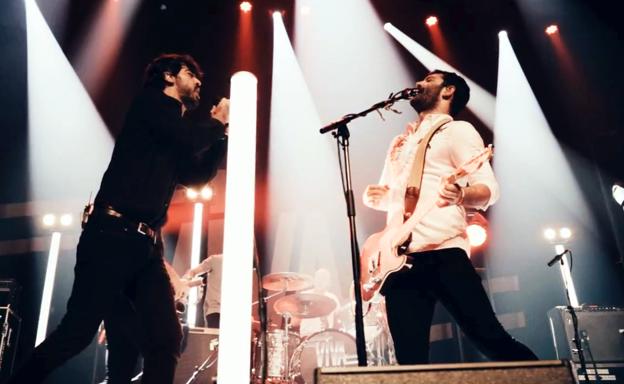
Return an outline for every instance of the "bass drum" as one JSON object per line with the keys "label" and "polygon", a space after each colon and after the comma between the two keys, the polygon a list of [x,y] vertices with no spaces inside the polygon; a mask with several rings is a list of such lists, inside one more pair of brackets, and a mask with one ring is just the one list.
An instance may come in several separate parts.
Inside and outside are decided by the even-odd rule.
{"label": "bass drum", "polygon": [[310,384],[314,383],[314,370],[318,367],[335,367],[358,366],[356,343],[355,338],[347,333],[332,329],[327,330],[315,333],[306,338],[294,351],[290,364],[291,372],[290,377],[293,383],[300,384]]}

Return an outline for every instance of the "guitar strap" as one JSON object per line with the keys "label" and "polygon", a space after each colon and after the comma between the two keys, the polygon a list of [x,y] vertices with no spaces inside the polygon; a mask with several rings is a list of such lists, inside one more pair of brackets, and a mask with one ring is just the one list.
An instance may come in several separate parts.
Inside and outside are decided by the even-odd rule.
{"label": "guitar strap", "polygon": [[414,212],[419,196],[423,177],[426,153],[430,142],[434,134],[441,128],[449,122],[448,118],[444,119],[440,119],[435,125],[431,127],[428,133],[422,139],[418,146],[409,180],[407,185],[405,197],[405,208],[403,212],[411,214]]}

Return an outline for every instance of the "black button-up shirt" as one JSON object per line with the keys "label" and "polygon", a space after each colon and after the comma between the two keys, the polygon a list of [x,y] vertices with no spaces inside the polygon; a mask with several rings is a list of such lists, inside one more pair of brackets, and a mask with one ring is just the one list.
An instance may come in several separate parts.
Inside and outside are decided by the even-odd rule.
{"label": "black button-up shirt", "polygon": [[156,229],[165,222],[167,209],[177,184],[193,185],[206,182],[214,177],[227,149],[227,138],[223,124],[213,118],[204,124],[195,124],[181,117],[181,102],[164,94],[160,89],[146,88],[134,101],[127,115],[123,128],[116,141],[111,160],[102,180],[100,188],[95,200],[96,204],[107,205],[135,220],[145,222]]}

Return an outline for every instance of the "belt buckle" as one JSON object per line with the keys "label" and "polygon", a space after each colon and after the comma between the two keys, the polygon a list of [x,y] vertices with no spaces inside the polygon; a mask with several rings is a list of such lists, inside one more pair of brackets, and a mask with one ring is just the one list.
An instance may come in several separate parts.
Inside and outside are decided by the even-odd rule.
{"label": "belt buckle", "polygon": [[149,237],[148,233],[149,229],[149,228],[146,223],[141,222],[138,224],[137,231],[137,232],[141,234]]}

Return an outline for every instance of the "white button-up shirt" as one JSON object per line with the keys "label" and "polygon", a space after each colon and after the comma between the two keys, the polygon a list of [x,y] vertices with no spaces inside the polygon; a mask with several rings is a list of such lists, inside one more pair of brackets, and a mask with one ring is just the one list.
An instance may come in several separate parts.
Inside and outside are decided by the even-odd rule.
{"label": "white button-up shirt", "polygon": [[[371,208],[387,211],[387,223],[402,219],[404,213],[405,193],[419,143],[431,128],[439,122],[449,121],[433,135],[426,153],[420,196],[414,214],[418,215],[439,198],[439,192],[443,177],[449,176],[461,165],[479,153],[484,149],[484,143],[477,131],[470,123],[463,121],[455,121],[447,114],[428,114],[423,121],[408,124],[406,132],[394,138],[388,151],[379,184],[389,186],[389,191],[378,204],[372,205],[364,198],[365,204]],[[412,240],[407,250],[411,252],[458,247],[464,249],[470,256],[470,246],[465,232],[466,226],[466,213],[463,206],[452,205],[443,207],[435,206],[412,230]],[[499,194],[499,188],[490,165],[487,161],[480,169],[458,182],[463,185],[483,184],[489,188],[491,196],[487,203],[477,208],[484,210],[497,201]]]}

